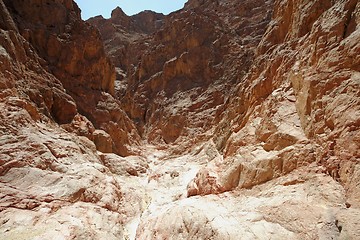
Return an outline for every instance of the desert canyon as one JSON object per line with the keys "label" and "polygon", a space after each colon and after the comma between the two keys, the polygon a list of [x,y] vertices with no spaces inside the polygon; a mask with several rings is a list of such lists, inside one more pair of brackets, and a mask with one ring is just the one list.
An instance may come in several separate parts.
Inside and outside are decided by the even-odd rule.
{"label": "desert canyon", "polygon": [[109,19],[98,16],[85,21],[81,20],[81,11],[73,0],[0,0],[0,240],[86,240],[90,239],[159,240],[197,239],[206,240],[251,240],[256,239],[291,240],[360,240],[360,2],[356,0],[189,0],[182,9],[167,15],[146,11],[129,17],[119,8],[114,9]]}

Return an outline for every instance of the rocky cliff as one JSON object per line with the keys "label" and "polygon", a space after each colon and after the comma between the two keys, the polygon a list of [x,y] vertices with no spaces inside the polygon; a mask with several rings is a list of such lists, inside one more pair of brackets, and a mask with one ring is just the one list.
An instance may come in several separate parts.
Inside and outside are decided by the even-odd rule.
{"label": "rocky cliff", "polygon": [[360,189],[360,130],[360,3],[356,0],[315,1],[271,0],[188,0],[183,9],[166,16],[149,11],[128,17],[117,7],[109,20],[99,16],[83,22],[77,5],[71,0],[48,1],[44,0],[20,1],[0,0],[0,97],[1,101],[0,122],[0,239],[159,239],[240,239],[302,239],[360,239]]}
{"label": "rocky cliff", "polygon": [[[134,144],[138,139],[135,133],[130,138],[128,134],[118,134],[121,131],[131,132],[133,127],[125,114],[117,107],[118,103],[112,96],[114,92],[115,69],[109,59],[105,54],[102,41],[97,30],[81,21],[80,16],[80,9],[71,1],[36,1],[32,2],[14,1],[4,1],[16,24],[19,33],[34,49],[40,58],[45,61],[41,64],[45,68],[59,80],[70,96],[75,100],[78,111],[92,122],[96,128],[102,129],[109,133],[114,146],[113,150],[119,154],[128,155],[128,151],[124,145],[129,144]],[[62,116],[62,111],[54,112],[56,121],[61,124],[67,124],[71,122],[75,113],[73,108],[73,114]],[[29,4],[34,5],[30,9]]]}
{"label": "rocky cliff", "polygon": [[[127,74],[119,79],[118,83],[127,86],[125,91],[117,91],[117,96],[122,103],[122,107],[136,124],[142,137],[155,144],[174,144],[180,152],[198,142],[212,137],[212,127],[220,121],[219,117],[234,85],[239,81],[248,70],[253,59],[255,48],[260,41],[272,14],[272,1],[250,1],[218,3],[210,1],[201,7],[188,3],[185,9],[164,18],[162,26],[159,30],[145,35],[139,35],[139,31],[134,32],[132,27],[126,28],[135,16],[127,17],[115,10],[109,20],[97,21],[91,18],[89,22],[99,27],[109,52],[112,56],[117,67]],[[119,47],[117,39],[125,39],[130,35],[135,40],[124,46],[122,54],[114,54]],[[115,28],[124,30],[110,34],[108,31]],[[119,63],[125,58],[127,64]],[[153,14],[152,19],[156,19],[157,15]],[[118,26],[123,22],[122,29]]]}
{"label": "rocky cliff", "polygon": [[[43,239],[64,238],[111,238],[124,234],[123,228],[119,222],[123,221],[121,217],[123,198],[119,180],[115,180],[111,172],[102,161],[113,152],[127,156],[131,150],[129,145],[136,145],[139,139],[136,129],[124,112],[119,107],[119,102],[113,98],[115,70],[105,53],[97,30],[80,20],[80,10],[73,1],[35,1],[0,1],[0,102],[1,106],[0,117],[0,239],[28,239],[39,238]],[[123,168],[134,174],[138,171],[130,162]],[[102,230],[96,228],[94,224],[104,225]]]}

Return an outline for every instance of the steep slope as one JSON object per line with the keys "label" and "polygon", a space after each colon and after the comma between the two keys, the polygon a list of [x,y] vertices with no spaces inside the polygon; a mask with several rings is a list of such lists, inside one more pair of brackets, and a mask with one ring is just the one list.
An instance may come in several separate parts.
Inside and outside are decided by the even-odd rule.
{"label": "steep slope", "polygon": [[[225,128],[232,129],[230,137],[220,138],[217,142],[218,149],[223,149],[225,157],[231,157],[241,153],[244,144],[245,152],[249,152],[248,145],[252,145],[263,148],[266,152],[279,152],[285,162],[289,158],[294,161],[294,156],[283,157],[281,151],[289,152],[288,146],[295,147],[290,152],[294,151],[298,155],[305,151],[301,161],[315,161],[326,168],[327,172],[345,185],[358,175],[356,171],[359,157],[359,141],[358,137],[359,125],[359,43],[358,13],[360,4],[356,1],[339,1],[322,5],[321,1],[294,3],[290,1],[285,3],[280,1],[276,3],[274,16],[264,37],[258,47],[256,61],[243,83],[239,84],[237,94],[240,98],[230,103],[225,113],[224,122],[218,128],[219,134]],[[234,120],[234,124],[229,124],[229,118]],[[300,142],[300,149],[295,148]],[[309,142],[313,147],[307,148]],[[352,191],[357,197],[359,193]],[[283,171],[286,165],[282,164]],[[340,177],[347,172],[346,176]]]}
{"label": "steep slope", "polygon": [[[151,35],[146,35],[141,39],[130,30],[125,34],[122,30],[112,34],[104,33],[103,37],[108,46],[108,52],[113,55],[115,49],[119,48],[115,35],[130,35],[138,38],[126,48],[127,53],[112,57],[115,63],[120,61],[125,56],[133,55],[138,57],[127,58],[126,75],[122,82],[126,82],[127,88],[125,93],[121,92],[116,95],[122,103],[122,107],[136,124],[143,138],[152,143],[168,145],[174,143],[178,152],[182,152],[197,142],[209,139],[212,135],[211,128],[220,121],[219,115],[224,110],[223,106],[235,83],[240,80],[250,66],[253,59],[254,51],[262,36],[270,19],[272,6],[272,1],[244,1],[240,4],[235,1],[224,1],[219,4],[211,1],[201,7],[192,6],[190,2],[185,9],[165,17],[164,24],[160,30]],[[123,15],[113,14],[112,18],[101,22],[89,21],[99,27],[101,31],[103,25],[113,24],[118,15],[117,22],[126,23],[132,20],[131,16],[126,22]],[[123,64],[118,64],[117,68],[123,68]]]}
{"label": "steep slope", "polygon": [[315,1],[273,0],[189,0],[182,9],[167,16],[147,11],[128,18],[118,7],[109,19],[98,17],[88,20],[101,31],[80,20],[80,10],[72,0],[0,0],[0,239],[308,239],[360,239],[360,192],[359,187],[360,67],[360,3],[356,0]]}
{"label": "steep slope", "polygon": [[[77,6],[70,1],[61,1],[57,2],[47,1],[36,1],[32,2],[14,1],[4,1],[9,10],[12,14],[20,34],[34,47],[38,55],[45,61],[43,64],[53,75],[59,79],[69,95],[73,97],[76,102],[79,112],[85,116],[94,124],[96,128],[102,129],[109,133],[115,148],[109,150],[122,155],[128,155],[129,151],[124,145],[134,144],[139,140],[136,135],[135,131],[131,134],[133,128],[132,123],[128,120],[126,115],[118,108],[118,102],[113,98],[115,74],[114,68],[104,52],[102,43],[99,35],[95,28],[89,26],[80,20],[80,11]],[[58,123],[68,123],[73,119],[69,118]],[[31,8],[27,7],[30,3],[35,5]]]}
{"label": "steep slope", "polygon": [[[118,128],[129,137],[132,129],[137,133],[131,122],[119,108],[119,104],[110,94],[113,90],[113,81],[112,74],[114,70],[105,54],[97,31],[81,21],[78,7],[73,1],[4,1],[0,0],[0,170],[0,239],[42,239],[99,238],[114,239],[127,235],[121,223],[126,220],[124,213],[131,218],[141,207],[132,206],[136,201],[128,201],[136,193],[125,195],[127,187],[131,183],[114,176],[112,172],[104,165],[103,160],[111,154],[103,154],[97,150],[113,152],[113,147],[111,143],[113,138],[115,151],[122,152],[126,147],[115,149],[118,144],[128,143],[118,131],[110,132],[119,136],[119,141],[97,127],[107,130],[108,126]],[[133,174],[138,170],[136,163],[143,164],[141,159],[129,160],[116,156],[128,165],[124,167],[124,175],[128,175],[126,169]],[[85,39],[81,33],[88,33]]]}
{"label": "steep slope", "polygon": [[[187,185],[187,195],[191,199],[182,199],[185,192],[175,190],[167,201],[175,203],[164,204],[162,199],[143,214],[137,234],[138,239],[169,238],[176,236],[187,238],[237,239],[236,236],[243,235],[247,238],[265,237],[277,239],[302,239],[357,238],[360,233],[357,226],[359,199],[359,137],[359,2],[354,0],[342,1],[194,1],[188,1],[184,9],[165,17],[165,23],[161,29],[143,39],[148,47],[139,47],[140,39],[130,44],[129,53],[141,57],[139,61],[130,63],[122,80],[127,86],[126,91],[117,94],[123,108],[134,121],[143,138],[174,157],[165,157],[167,163],[159,163],[165,170],[157,169],[155,189],[162,189],[163,181],[175,184],[184,184],[191,175],[195,177]],[[248,220],[253,215],[252,224],[246,225],[241,213],[233,213],[242,211]],[[178,173],[172,181],[166,176],[175,169]],[[119,46],[112,46],[109,39],[103,36],[108,43],[108,51]],[[327,196],[314,194],[313,187],[318,188],[316,192],[327,192]],[[297,219],[302,226],[292,223],[290,219]],[[238,222],[244,224],[244,228],[235,228]],[[179,167],[178,159],[182,159],[184,167]],[[206,212],[208,208],[215,209],[213,214]],[[219,194],[218,196],[200,197],[208,194]],[[199,228],[197,223],[203,223],[206,227]],[[305,213],[299,209],[312,209]],[[284,209],[278,214],[280,204]],[[174,154],[184,155],[177,159]]]}

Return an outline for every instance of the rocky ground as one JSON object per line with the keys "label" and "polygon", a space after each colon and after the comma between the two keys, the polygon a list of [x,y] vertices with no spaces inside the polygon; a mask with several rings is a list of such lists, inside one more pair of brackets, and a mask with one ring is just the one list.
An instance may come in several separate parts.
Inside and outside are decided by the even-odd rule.
{"label": "rocky ground", "polygon": [[80,10],[72,0],[34,0],[28,1],[0,0],[0,239],[282,239],[360,239],[360,130],[360,4],[357,0],[315,1],[271,0],[225,0],[221,1],[189,0],[182,9],[167,16],[148,11],[129,17],[117,7],[109,20],[98,16],[85,22],[80,19]]}

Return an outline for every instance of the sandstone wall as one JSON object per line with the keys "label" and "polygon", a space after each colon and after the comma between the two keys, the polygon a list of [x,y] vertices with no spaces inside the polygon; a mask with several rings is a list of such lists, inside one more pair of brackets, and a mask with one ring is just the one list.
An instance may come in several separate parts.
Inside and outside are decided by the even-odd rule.
{"label": "sandstone wall", "polygon": [[[143,138],[161,148],[174,148],[174,153],[182,154],[209,140],[224,160],[221,168],[199,172],[196,185],[204,185],[206,189],[200,194],[225,191],[237,187],[250,187],[288,173],[300,166],[315,162],[325,167],[327,172],[346,186],[349,172],[354,172],[357,165],[359,142],[356,134],[358,130],[358,73],[358,2],[353,0],[345,1],[197,1],[186,2],[184,9],[165,17],[163,26],[152,34],[137,35],[125,28],[134,20],[122,14],[114,14],[110,20],[101,20],[105,24],[119,27],[123,26],[121,31],[108,28],[102,34],[113,59],[131,55],[139,56],[127,63],[122,80],[124,87],[117,96],[122,101],[122,107],[134,122]],[[111,44],[116,34],[136,37],[137,41],[133,42],[118,55],[113,51],[122,43]],[[212,183],[214,189],[209,184],[207,178],[211,178],[211,171],[216,175],[220,173],[219,182]],[[97,26],[101,27],[98,22],[89,21]],[[198,190],[190,189],[191,195]],[[254,173],[258,168],[263,169],[258,173]],[[118,68],[125,67],[119,63]],[[346,142],[350,144],[342,146]]]}
{"label": "sandstone wall", "polygon": [[[150,12],[128,17],[119,9],[114,10],[111,19],[95,18],[88,21],[101,27],[101,37],[95,28],[81,21],[79,9],[73,1],[62,0],[50,1],[42,0],[20,1],[0,0],[0,239],[158,239],[250,239],[360,239],[359,182],[359,115],[360,109],[359,64],[359,3],[355,0],[274,1],[226,0],[221,1],[189,0],[183,9],[167,16]],[[106,50],[115,65],[105,55]]]}
{"label": "sandstone wall", "polygon": [[[95,28],[83,22],[80,17],[80,10],[74,1],[33,1],[29,2],[19,1],[4,1],[21,35],[33,48],[42,60],[41,66],[59,79],[66,91],[75,101],[76,105],[70,106],[66,100],[62,100],[60,95],[56,103],[61,110],[54,110],[53,115],[60,124],[69,124],[73,119],[77,108],[79,112],[88,118],[96,128],[102,129],[109,133],[113,144],[112,151],[122,155],[129,155],[130,151],[126,145],[135,144],[139,139],[134,127],[123,111],[118,107],[120,103],[112,97],[114,91],[115,69],[109,59],[105,54],[102,41],[98,32]],[[66,128],[70,130],[75,130],[71,127]]]}
{"label": "sandstone wall", "polygon": [[[326,168],[323,170],[345,186],[349,200],[356,204],[359,194],[354,188],[358,183],[357,171],[359,159],[359,87],[358,57],[359,51],[359,29],[358,25],[359,3],[355,1],[312,1],[275,1],[274,14],[265,34],[258,46],[254,63],[242,82],[238,84],[236,94],[230,99],[216,132],[215,142],[216,148],[224,154],[225,162],[213,174],[225,175],[225,180],[219,177],[221,183],[213,185],[214,191],[222,191],[236,187],[249,187],[287,173],[298,167],[314,161]],[[205,192],[211,192],[208,181],[204,175],[209,170],[204,170],[195,181],[201,185],[207,186]]]}
{"label": "sandstone wall", "polygon": [[[165,17],[163,25],[153,33],[142,35],[125,27],[135,20],[138,16],[127,17],[122,14],[113,14],[111,19],[98,22],[94,19],[88,20],[100,29],[104,40],[107,44],[107,50],[112,56],[117,67],[123,70],[123,75],[118,82],[125,87],[116,95],[121,101],[122,107],[135,123],[143,138],[152,143],[169,145],[174,144],[174,149],[180,153],[197,143],[209,139],[212,135],[212,128],[219,122],[221,113],[224,109],[224,105],[233,88],[234,84],[240,81],[252,63],[255,49],[265,31],[272,12],[272,1],[243,1],[241,5],[236,2],[226,1],[220,4],[212,1],[200,8],[189,6],[182,10]],[[122,43],[116,40],[120,38],[127,39],[137,39],[118,51]],[[123,64],[121,59],[126,59],[127,63]],[[157,18],[155,14],[151,19]]]}

